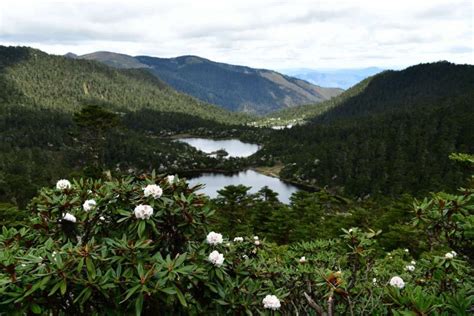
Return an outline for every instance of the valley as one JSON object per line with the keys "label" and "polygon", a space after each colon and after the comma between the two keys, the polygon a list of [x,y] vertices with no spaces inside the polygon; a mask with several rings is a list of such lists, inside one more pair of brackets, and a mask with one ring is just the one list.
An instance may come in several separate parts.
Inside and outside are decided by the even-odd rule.
{"label": "valley", "polygon": [[439,62],[418,64],[399,71],[388,70],[369,76],[346,90],[326,89],[273,71],[218,63],[199,57],[156,58],[103,52],[86,55],[55,56],[33,48],[0,46],[0,282],[0,315],[11,313],[15,304],[26,312],[58,311],[71,314],[94,314],[119,311],[139,314],[247,314],[267,312],[260,301],[272,292],[282,300],[281,314],[315,314],[313,306],[326,304],[328,296],[335,300],[338,314],[360,314],[427,315],[436,310],[442,315],[456,309],[463,312],[469,308],[471,283],[455,281],[472,275],[472,169],[474,146],[474,65]]}

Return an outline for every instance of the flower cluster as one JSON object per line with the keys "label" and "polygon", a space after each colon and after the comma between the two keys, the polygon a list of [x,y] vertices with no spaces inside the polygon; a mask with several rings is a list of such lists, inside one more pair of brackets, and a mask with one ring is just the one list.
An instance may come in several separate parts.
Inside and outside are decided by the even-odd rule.
{"label": "flower cluster", "polygon": [[212,231],[207,235],[206,239],[207,243],[212,244],[210,245],[215,245],[220,244],[224,241],[223,240],[222,234],[216,233]]}
{"label": "flower cluster", "polygon": [[299,263],[306,263],[307,261],[305,257],[306,256],[302,256],[299,260]]}
{"label": "flower cluster", "polygon": [[137,219],[149,219],[153,213],[153,208],[149,205],[145,205],[139,204],[141,205],[136,206],[134,210],[134,214]]}
{"label": "flower cluster", "polygon": [[171,184],[172,182],[173,184],[175,180],[175,176],[174,175],[170,175],[168,176],[167,177],[167,182]]}
{"label": "flower cluster", "polygon": [[148,185],[143,189],[144,193],[144,196],[147,197],[151,196],[155,199],[157,199],[161,197],[163,193],[163,191],[160,186],[159,186],[155,184],[150,184],[152,185]]}
{"label": "flower cluster", "polygon": [[405,267],[405,271],[406,270],[410,272],[413,272],[415,270],[415,266],[413,265],[406,265]]}
{"label": "flower cluster", "polygon": [[278,310],[281,306],[280,300],[274,295],[266,295],[266,296],[262,301],[263,304],[265,309]]}
{"label": "flower cluster", "polygon": [[223,264],[224,260],[224,256],[216,250],[215,250],[209,254],[208,260],[213,264],[218,267],[219,267]]}
{"label": "flower cluster", "polygon": [[90,200],[86,200],[83,204],[83,208],[85,212],[87,212],[95,208],[97,204],[95,200],[91,199]]}
{"label": "flower cluster", "polygon": [[405,284],[405,283],[402,278],[398,276],[395,276],[391,278],[390,282],[389,282],[391,286],[396,287],[400,289],[404,288]]}
{"label": "flower cluster", "polygon": [[66,190],[71,188],[71,182],[65,179],[61,179],[56,183],[56,187],[57,189],[63,191],[61,190]]}
{"label": "flower cluster", "polygon": [[76,223],[76,217],[73,215],[69,213],[65,213],[67,214],[63,214],[63,219],[64,221],[68,221],[74,223]]}
{"label": "flower cluster", "polygon": [[445,256],[446,259],[452,259],[457,256],[457,253],[454,251],[453,251],[446,253]]}

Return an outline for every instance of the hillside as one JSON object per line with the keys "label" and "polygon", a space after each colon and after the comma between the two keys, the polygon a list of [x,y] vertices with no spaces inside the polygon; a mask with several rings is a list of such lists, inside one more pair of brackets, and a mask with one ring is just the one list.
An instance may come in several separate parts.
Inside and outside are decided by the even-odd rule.
{"label": "hillside", "polygon": [[461,96],[474,90],[474,65],[459,65],[446,62],[437,62],[412,66],[400,71],[386,71],[374,76],[360,92],[335,106],[317,118],[317,122],[327,122],[339,119],[353,119],[383,113],[394,112],[401,110],[412,110],[417,107],[435,105],[443,100]]}
{"label": "hillside", "polygon": [[329,187],[360,196],[367,194],[400,194],[408,192],[418,194],[441,188],[451,189],[461,184],[467,171],[457,167],[448,157],[453,152],[465,152],[470,153],[474,151],[473,109],[474,99],[474,66],[441,62],[414,66],[402,71],[388,71],[369,78],[337,97],[334,101],[300,108],[305,111],[283,113],[279,120],[274,117],[272,122],[291,121],[305,114],[306,124],[274,133],[259,155],[282,161],[285,166],[279,175],[284,178],[321,187]]}
{"label": "hillside", "polygon": [[311,84],[306,81],[281,74],[274,71],[214,62],[210,60],[195,56],[183,56],[175,58],[158,58],[146,56],[139,56],[135,57],[107,52],[97,52],[77,57],[83,59],[96,60],[118,68],[147,68],[158,77],[174,88],[209,103],[219,105],[229,110],[248,113],[265,114],[284,108],[294,107],[302,104],[315,103],[327,100],[341,93],[343,89],[333,88],[325,88]]}
{"label": "hillside", "polygon": [[275,112],[256,122],[257,125],[284,125],[290,122],[305,122],[309,120],[315,120],[320,123],[324,121],[328,122],[340,118],[354,118],[381,113],[413,108],[414,106],[425,105],[436,103],[442,99],[462,95],[474,89],[474,65],[458,65],[445,62],[432,63],[416,65],[400,71],[386,71],[367,78],[333,99],[319,103],[306,105],[295,108],[290,108]]}
{"label": "hillside", "polygon": [[245,119],[244,115],[230,113],[217,106],[209,105],[199,101],[194,98],[177,92],[147,71],[140,69],[115,69],[94,61],[74,59],[59,56],[49,55],[39,50],[22,47],[8,47],[0,46],[0,104],[21,104],[26,106],[53,109],[68,112],[76,111],[84,103],[91,100],[96,100],[106,104],[110,107],[122,111],[132,111],[142,109],[190,114],[201,118],[215,120],[220,122],[235,123]]}

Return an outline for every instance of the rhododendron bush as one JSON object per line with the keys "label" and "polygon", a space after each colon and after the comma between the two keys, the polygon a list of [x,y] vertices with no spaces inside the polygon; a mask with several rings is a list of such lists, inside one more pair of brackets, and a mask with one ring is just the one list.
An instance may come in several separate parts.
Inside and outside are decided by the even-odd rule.
{"label": "rhododendron bush", "polygon": [[[230,236],[223,232],[213,231],[212,220],[214,211],[207,197],[196,193],[197,187],[191,187],[181,178],[152,175],[148,177],[108,180],[59,180],[56,186],[43,189],[29,205],[30,218],[28,227],[3,227],[0,237],[0,314],[80,314],[93,315],[116,314],[250,314],[398,314],[409,315],[434,313],[457,314],[468,313],[472,305],[472,269],[466,249],[450,247],[464,244],[449,237],[459,238],[460,234],[439,234],[437,243],[428,251],[414,257],[409,249],[399,249],[386,254],[377,245],[377,237],[381,232],[353,227],[343,231],[340,238],[278,246],[266,241],[265,236]],[[463,204],[451,204],[451,211],[464,213],[456,218],[457,222],[472,220],[472,198]],[[418,220],[415,225],[431,225],[428,218],[433,206],[426,201],[415,207]],[[472,197],[472,192],[463,191],[462,196]],[[465,223],[457,227],[468,227]]]}

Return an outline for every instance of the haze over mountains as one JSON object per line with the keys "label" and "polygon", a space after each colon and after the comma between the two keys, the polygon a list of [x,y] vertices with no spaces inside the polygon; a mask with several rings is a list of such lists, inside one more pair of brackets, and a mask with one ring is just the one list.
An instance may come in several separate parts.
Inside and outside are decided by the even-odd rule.
{"label": "haze over mountains", "polygon": [[256,114],[266,114],[278,110],[306,104],[322,102],[340,94],[343,90],[339,88],[327,88],[315,85],[303,80],[289,76],[270,70],[253,68],[220,63],[196,56],[182,56],[174,58],[159,58],[147,56],[131,56],[109,52],[97,52],[79,56],[68,53],[68,57],[98,61],[116,68],[144,68],[149,70],[159,78],[177,90],[193,96],[205,102],[215,104],[232,111]]}
{"label": "haze over mountains", "polygon": [[376,67],[369,67],[367,68],[341,69],[321,69],[299,68],[285,69],[279,70],[284,74],[308,81],[313,84],[328,87],[336,87],[344,89],[347,89],[351,87],[368,77],[374,75],[383,71],[384,69]]}

